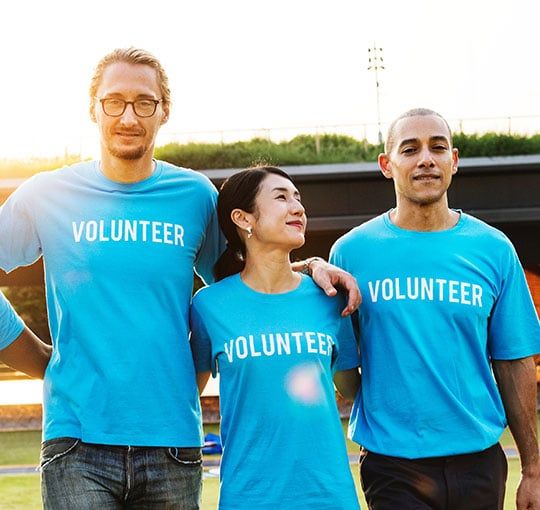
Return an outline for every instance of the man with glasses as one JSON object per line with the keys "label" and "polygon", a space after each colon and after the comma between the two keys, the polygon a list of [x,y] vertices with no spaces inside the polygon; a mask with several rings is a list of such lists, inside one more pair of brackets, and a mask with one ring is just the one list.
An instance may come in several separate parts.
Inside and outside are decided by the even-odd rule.
{"label": "man with glasses", "polygon": [[[158,60],[142,49],[117,49],[100,60],[90,86],[90,114],[100,131],[101,159],[39,174],[25,182],[0,209],[0,267],[8,271],[44,256],[48,310],[53,352],[27,348],[26,361],[42,372],[50,354],[44,385],[44,439],[41,462],[43,500],[45,509],[152,508],[198,509],[201,485],[201,413],[188,336],[188,310],[192,292],[194,268],[206,281],[213,281],[212,268],[223,248],[215,211],[217,191],[204,175],[152,159],[156,134],[169,117],[170,93],[167,77]],[[332,289],[332,282],[351,286],[343,271],[327,270],[327,265],[315,263],[323,286]],[[11,358],[11,365],[17,367],[23,361]],[[351,304],[359,299],[352,289]]]}

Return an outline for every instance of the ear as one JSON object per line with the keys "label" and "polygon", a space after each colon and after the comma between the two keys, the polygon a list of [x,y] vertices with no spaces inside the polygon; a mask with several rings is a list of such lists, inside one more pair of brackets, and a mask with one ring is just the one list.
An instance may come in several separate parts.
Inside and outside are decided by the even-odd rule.
{"label": "ear", "polygon": [[96,113],[96,100],[95,98],[91,100],[89,111],[91,121],[95,123],[97,122]]}
{"label": "ear", "polygon": [[164,106],[163,107],[163,114],[160,123],[162,125],[166,123],[169,120],[170,108],[168,104]]}
{"label": "ear", "polygon": [[457,173],[458,169],[459,157],[458,150],[457,148],[453,148],[452,151],[453,164],[452,171],[452,175],[454,175]]}
{"label": "ear", "polygon": [[388,156],[386,153],[381,153],[378,157],[378,164],[381,171],[385,178],[390,179],[392,179],[392,165]]}
{"label": "ear", "polygon": [[236,226],[243,230],[245,230],[252,226],[252,218],[250,214],[238,208],[231,211],[231,219]]}

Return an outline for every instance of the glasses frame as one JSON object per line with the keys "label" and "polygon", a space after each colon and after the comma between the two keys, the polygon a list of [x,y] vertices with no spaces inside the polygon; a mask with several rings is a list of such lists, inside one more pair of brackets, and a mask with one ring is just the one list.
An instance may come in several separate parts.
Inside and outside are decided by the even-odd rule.
{"label": "glasses frame", "polygon": [[[158,104],[164,100],[162,99],[140,99],[133,101],[127,101],[123,99],[117,98],[102,98],[96,97],[101,104],[102,110],[104,114],[110,117],[120,117],[124,114],[126,110],[128,105],[131,105],[133,111],[136,116],[140,118],[149,118],[153,116],[156,112]],[[120,113],[113,115],[110,114],[105,111],[105,105],[104,103],[109,100],[122,101],[124,104],[122,111]],[[154,108],[151,114],[147,115],[140,115],[137,111],[135,105],[139,101],[148,101],[154,103]]]}

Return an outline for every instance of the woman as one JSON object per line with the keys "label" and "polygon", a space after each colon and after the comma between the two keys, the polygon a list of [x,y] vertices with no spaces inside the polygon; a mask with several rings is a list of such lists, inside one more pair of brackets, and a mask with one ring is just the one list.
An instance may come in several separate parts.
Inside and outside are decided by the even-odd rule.
{"label": "woman", "polygon": [[348,463],[344,438],[334,396],[333,376],[340,393],[353,399],[359,384],[358,353],[350,321],[339,316],[344,301],[328,297],[305,275],[292,271],[289,253],[305,244],[306,215],[298,191],[287,174],[277,167],[256,167],[233,175],[223,184],[218,201],[218,215],[221,228],[228,242],[228,248],[215,267],[217,283],[201,290],[194,298],[192,308],[192,348],[201,391],[211,373],[220,372],[221,433],[224,449],[221,466],[220,509],[281,509],[358,509],[358,502]]}

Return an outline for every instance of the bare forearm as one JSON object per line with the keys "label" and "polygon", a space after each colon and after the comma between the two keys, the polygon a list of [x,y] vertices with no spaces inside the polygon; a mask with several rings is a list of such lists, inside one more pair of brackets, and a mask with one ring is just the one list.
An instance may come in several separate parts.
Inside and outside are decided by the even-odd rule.
{"label": "bare forearm", "polygon": [[530,471],[540,478],[540,461],[539,461],[536,408],[537,403],[535,369],[535,363],[532,357],[513,360],[493,360],[493,368],[505,409],[510,430],[513,436],[520,455],[523,473]]}
{"label": "bare forearm", "polygon": [[32,377],[43,379],[45,371],[49,362],[52,352],[52,347],[39,339],[29,328],[25,328],[18,338],[7,347],[0,351],[0,361],[15,369],[25,373]]}
{"label": "bare forearm", "polygon": [[354,400],[359,389],[361,380],[359,370],[356,368],[348,370],[341,371],[335,372],[334,378],[334,382],[337,389],[340,394],[344,398],[348,400]]}
{"label": "bare forearm", "polygon": [[197,380],[197,384],[199,392],[199,394],[202,394],[206,386],[208,381],[211,374],[211,372],[207,371],[209,372],[198,372],[196,376]]}

